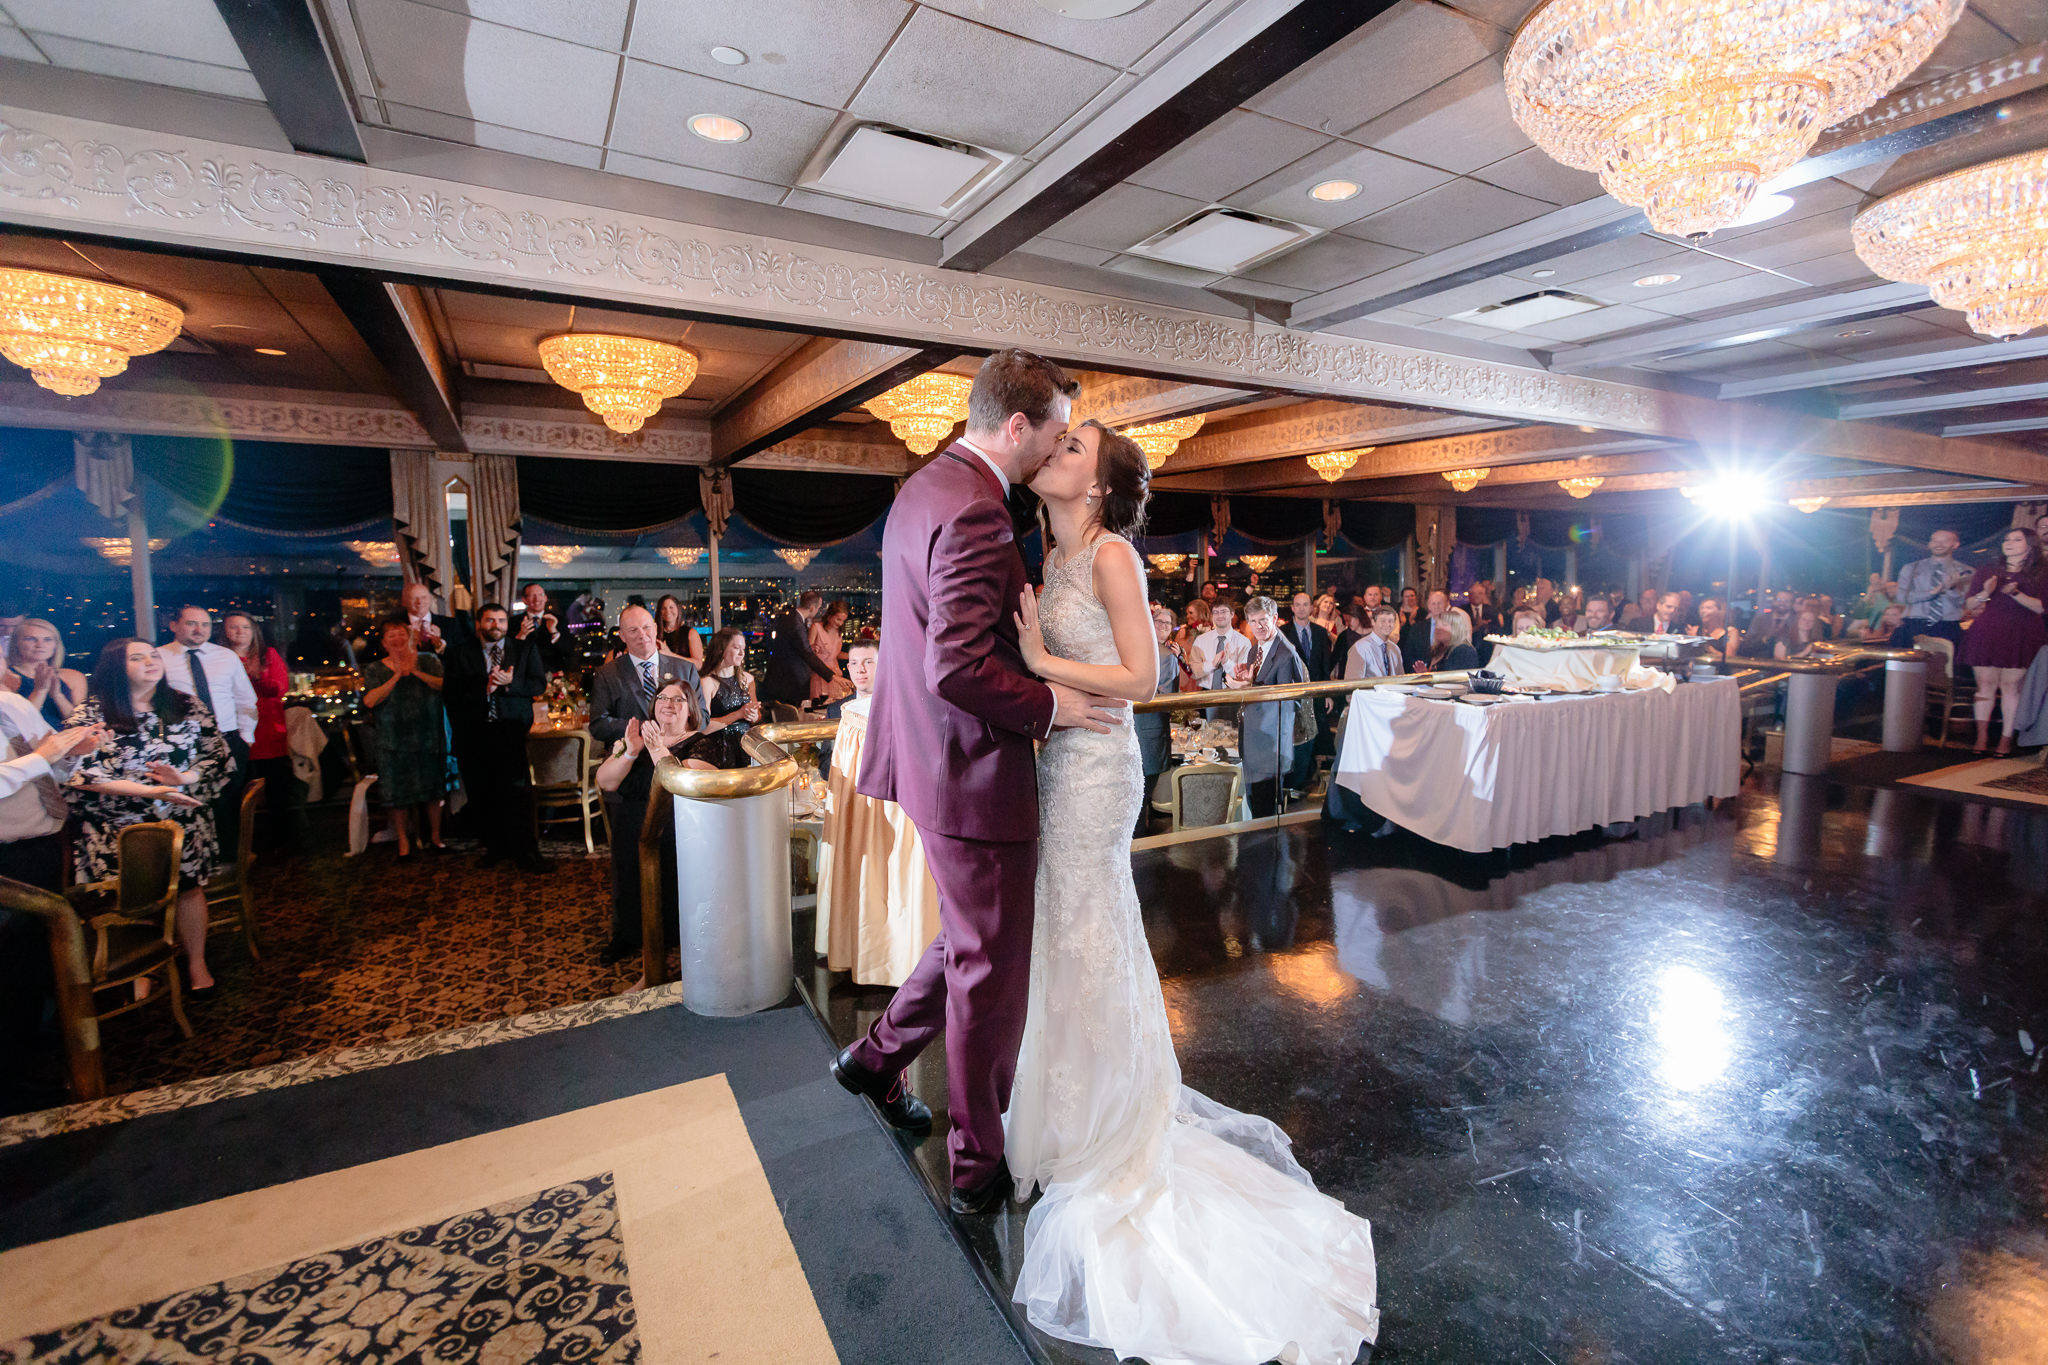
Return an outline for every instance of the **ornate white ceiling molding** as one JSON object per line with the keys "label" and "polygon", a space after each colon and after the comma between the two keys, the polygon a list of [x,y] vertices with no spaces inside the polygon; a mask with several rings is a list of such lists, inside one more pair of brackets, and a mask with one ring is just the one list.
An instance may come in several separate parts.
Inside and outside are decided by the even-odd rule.
{"label": "ornate white ceiling molding", "polygon": [[417,419],[406,409],[360,403],[167,393],[105,386],[92,395],[69,399],[31,384],[0,384],[0,426],[107,431],[138,435],[223,436],[244,439],[382,447],[430,447],[433,442]]}
{"label": "ornate white ceiling molding", "polygon": [[188,139],[27,111],[0,108],[0,220],[319,262],[337,261],[435,279],[488,281],[579,297],[613,298],[867,336],[1035,349],[1069,363],[1162,372],[1181,378],[1284,388],[1334,397],[1418,404],[1514,419],[1582,423],[1653,433],[1672,425],[1663,394],[1654,390],[1163,307],[802,245],[368,166]]}
{"label": "ornate white ceiling molding", "polygon": [[658,426],[648,425],[627,436],[612,432],[598,420],[585,414],[544,415],[519,413],[494,413],[487,409],[467,408],[462,423],[464,439],[473,453],[608,459],[694,465],[707,464],[711,457],[710,423],[699,419],[673,419]]}

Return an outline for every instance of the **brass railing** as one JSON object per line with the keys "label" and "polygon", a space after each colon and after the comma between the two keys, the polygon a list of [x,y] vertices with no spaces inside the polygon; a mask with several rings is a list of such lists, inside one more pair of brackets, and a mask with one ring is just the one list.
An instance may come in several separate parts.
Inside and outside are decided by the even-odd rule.
{"label": "brass railing", "polygon": [[106,1092],[100,1035],[93,1000],[91,968],[80,918],[68,901],[52,892],[0,877],[0,909],[33,917],[43,922],[55,984],[58,1024],[64,1049],[70,1088],[75,1100],[100,1099]]}

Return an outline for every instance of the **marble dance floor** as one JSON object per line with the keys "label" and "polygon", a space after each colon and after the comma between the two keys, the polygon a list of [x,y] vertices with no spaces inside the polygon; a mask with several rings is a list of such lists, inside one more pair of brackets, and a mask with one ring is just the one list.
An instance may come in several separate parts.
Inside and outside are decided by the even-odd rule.
{"label": "marble dance floor", "polygon": [[[1421,1362],[1932,1361],[2008,1365],[2048,1361],[2048,1075],[2048,811],[1934,798],[1905,789],[1763,775],[1734,802],[1643,823],[1631,838],[1558,841],[1486,858],[1298,826],[1138,853],[1137,878],[1188,1084],[1283,1123],[1318,1184],[1374,1223],[1384,1319],[1376,1360]],[[841,1040],[863,1026],[887,996],[821,976],[805,984]],[[999,1293],[1022,1246],[1022,1218],[973,1221],[965,1239]],[[943,1061],[935,1048],[913,1076],[919,1092],[943,1107]],[[943,1184],[944,1144],[939,1135],[910,1150],[917,1169]],[[1033,1353],[1052,1360],[1109,1358],[1033,1339]]]}

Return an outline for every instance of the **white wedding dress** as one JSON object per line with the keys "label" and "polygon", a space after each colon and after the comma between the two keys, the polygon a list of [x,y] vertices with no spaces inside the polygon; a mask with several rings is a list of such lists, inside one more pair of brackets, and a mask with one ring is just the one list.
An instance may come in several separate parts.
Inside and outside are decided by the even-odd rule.
{"label": "white wedding dress", "polygon": [[[1136,736],[1126,724],[1104,735],[1080,729],[1056,730],[1039,755],[1041,835],[1028,1015],[1006,1126],[1007,1161],[1023,1199],[1034,1185],[1045,1191],[1027,1221],[1023,1261],[1014,1296],[1041,1332],[1161,1365],[1258,1365],[1271,1360],[1310,1365],[1349,1365],[1377,1332],[1376,1279],[1369,1224],[1315,1189],[1277,1125],[1225,1107],[1182,1085],[1159,980],[1145,936],[1130,866],[1129,839],[1145,791]],[[1048,651],[1081,662],[1114,664],[1118,657],[1106,610],[1093,592],[1093,562],[1100,540],[1048,574],[1038,610]]]}

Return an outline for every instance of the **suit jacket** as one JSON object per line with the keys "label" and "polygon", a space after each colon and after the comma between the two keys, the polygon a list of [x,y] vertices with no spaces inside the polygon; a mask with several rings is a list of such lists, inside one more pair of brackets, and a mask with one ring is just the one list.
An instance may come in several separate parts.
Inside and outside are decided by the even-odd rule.
{"label": "suit jacket", "polygon": [[[623,651],[595,671],[588,727],[594,738],[608,748],[624,737],[628,719],[650,720],[636,662]],[[684,682],[697,725],[704,724],[702,697],[698,671],[688,660],[658,651],[653,659],[658,687],[671,678]]]}
{"label": "suit jacket", "polygon": [[[559,614],[557,630],[550,633],[541,619],[535,618],[532,630],[522,643],[536,648],[542,666],[549,672],[562,671],[567,665],[566,647],[569,637],[561,627]],[[524,612],[510,622],[511,635],[515,636],[526,617]],[[551,605],[542,612],[542,616],[553,610]]]}
{"label": "suit jacket", "polygon": [[889,511],[883,545],[883,614],[892,644],[881,652],[858,787],[861,794],[897,802],[920,829],[956,838],[1024,843],[1038,837],[1038,808],[1034,740],[1049,734],[1056,708],[1052,689],[1025,671],[1012,618],[1027,580],[999,479],[971,450],[957,442],[905,481]]}
{"label": "suit jacket", "polygon": [[[1333,675],[1334,642],[1327,630],[1314,622],[1295,623],[1291,621],[1279,628],[1304,662],[1310,681],[1326,681]],[[1301,638],[1301,627],[1306,627],[1308,637],[1306,649]]]}
{"label": "suit jacket", "polygon": [[793,606],[780,612],[772,619],[769,660],[759,687],[761,699],[801,705],[809,701],[811,676],[832,679],[836,671],[819,659],[809,646],[807,623]]}
{"label": "suit jacket", "polygon": [[[1130,720],[1140,748],[1142,771],[1149,776],[1165,771],[1169,761],[1171,712],[1148,712],[1133,715]],[[1158,669],[1155,684],[1155,695],[1171,694],[1179,690],[1181,671],[1180,660],[1163,644],[1158,647]]]}
{"label": "suit jacket", "polygon": [[1432,651],[1431,620],[1425,615],[1399,632],[1398,641],[1403,657],[1414,667],[1426,667]]}
{"label": "suit jacket", "polygon": [[[1269,780],[1292,762],[1294,705],[1293,701],[1262,703],[1241,708],[1239,750],[1247,782]],[[1254,650],[1263,649],[1264,653],[1250,686],[1262,686],[1308,682],[1305,665],[1285,634],[1277,631],[1274,639],[1263,646],[1254,645]]]}
{"label": "suit jacket", "polygon": [[508,636],[504,641],[504,664],[513,674],[511,682],[493,692],[487,690],[488,674],[484,641],[474,635],[448,645],[441,656],[444,674],[443,703],[452,729],[459,735],[474,732],[490,721],[518,722],[530,726],[533,719],[533,702],[547,690],[548,670],[535,641],[517,641]]}

